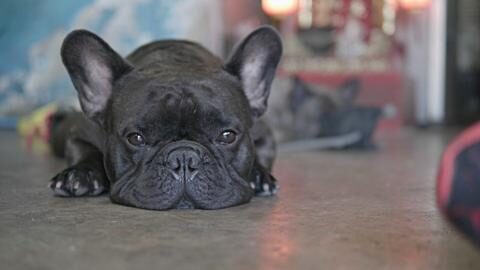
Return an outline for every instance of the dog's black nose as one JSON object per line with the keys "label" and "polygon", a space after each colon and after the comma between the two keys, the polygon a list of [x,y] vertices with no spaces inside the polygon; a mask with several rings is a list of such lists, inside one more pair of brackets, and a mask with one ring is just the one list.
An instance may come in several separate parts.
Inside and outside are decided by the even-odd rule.
{"label": "dog's black nose", "polygon": [[178,179],[183,179],[186,181],[191,180],[197,173],[200,165],[201,159],[198,153],[194,149],[187,147],[180,147],[169,153],[166,164],[167,166],[173,173]]}

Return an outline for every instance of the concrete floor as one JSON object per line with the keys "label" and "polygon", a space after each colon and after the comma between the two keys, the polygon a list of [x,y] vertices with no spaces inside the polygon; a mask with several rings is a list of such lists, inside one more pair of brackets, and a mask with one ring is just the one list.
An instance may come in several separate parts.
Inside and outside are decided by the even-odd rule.
{"label": "concrete floor", "polygon": [[445,143],[445,137],[433,132],[406,131],[395,135],[387,135],[379,138],[380,150],[368,152],[334,152],[281,154],[274,171],[282,186],[277,198],[258,198],[246,205],[218,211],[180,210],[161,212],[140,210],[112,204],[107,197],[71,199],[53,197],[46,187],[49,178],[63,167],[63,163],[48,156],[30,153],[24,151],[13,133],[0,132],[0,269],[268,269],[480,269],[480,252],[447,224],[438,213],[434,201],[434,177],[438,160]]}

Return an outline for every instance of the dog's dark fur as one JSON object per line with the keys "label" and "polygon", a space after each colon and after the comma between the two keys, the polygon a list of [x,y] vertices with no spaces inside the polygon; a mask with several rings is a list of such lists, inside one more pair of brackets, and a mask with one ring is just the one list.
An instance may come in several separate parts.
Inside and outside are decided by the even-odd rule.
{"label": "dog's dark fur", "polygon": [[57,196],[95,196],[109,191],[112,202],[148,209],[191,208],[217,209],[248,202],[254,194],[272,195],[276,189],[275,179],[269,173],[274,157],[264,158],[256,154],[263,152],[254,145],[273,151],[274,146],[267,127],[257,119],[265,112],[271,84],[283,48],[277,32],[269,27],[262,27],[252,33],[242,41],[228,60],[224,62],[199,45],[190,41],[168,40],[153,42],[137,49],[125,59],[118,55],[108,44],[93,33],[83,30],[77,30],[68,35],[63,43],[61,56],[78,94],[83,113],[66,115],[53,129],[52,146],[55,152],[66,157],[69,167],[53,178],[50,186]]}

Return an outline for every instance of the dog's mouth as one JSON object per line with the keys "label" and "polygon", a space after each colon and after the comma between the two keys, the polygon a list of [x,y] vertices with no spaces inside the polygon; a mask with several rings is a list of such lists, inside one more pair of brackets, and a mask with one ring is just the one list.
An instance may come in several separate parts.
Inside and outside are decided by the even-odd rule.
{"label": "dog's mouth", "polygon": [[234,169],[218,161],[210,151],[198,143],[190,141],[182,141],[169,144],[159,153],[156,164],[146,170],[147,173],[139,177],[125,177],[125,181],[117,181],[112,185],[111,194],[112,201],[122,204],[149,209],[162,210],[174,208],[183,209],[191,209],[195,208],[206,209],[218,209],[248,202],[253,197],[253,192],[245,180],[236,174]]}

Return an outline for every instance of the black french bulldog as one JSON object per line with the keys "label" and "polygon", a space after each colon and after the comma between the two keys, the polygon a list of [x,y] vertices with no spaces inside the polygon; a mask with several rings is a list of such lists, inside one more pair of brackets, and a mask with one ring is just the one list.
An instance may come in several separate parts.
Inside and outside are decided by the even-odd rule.
{"label": "black french bulldog", "polygon": [[279,36],[273,28],[265,26],[254,31],[241,42],[225,63],[197,43],[180,40],[166,40],[153,42],[140,47],[124,59],[99,37],[85,30],[75,30],[65,38],[61,51],[62,60],[77,91],[83,113],[72,113],[65,115],[52,129],[52,147],[55,153],[67,159],[68,167],[51,180],[50,186],[55,195],[68,197],[85,196],[96,196],[108,191],[112,202],[147,209],[194,208],[211,209],[223,208],[249,202],[253,195],[270,195],[276,192],[276,182],[269,172],[273,160],[266,160],[257,155],[255,142],[265,142],[269,133],[253,134],[251,130],[265,130],[254,126],[264,124],[256,120],[265,112],[271,84],[282,53],[282,44]]}

